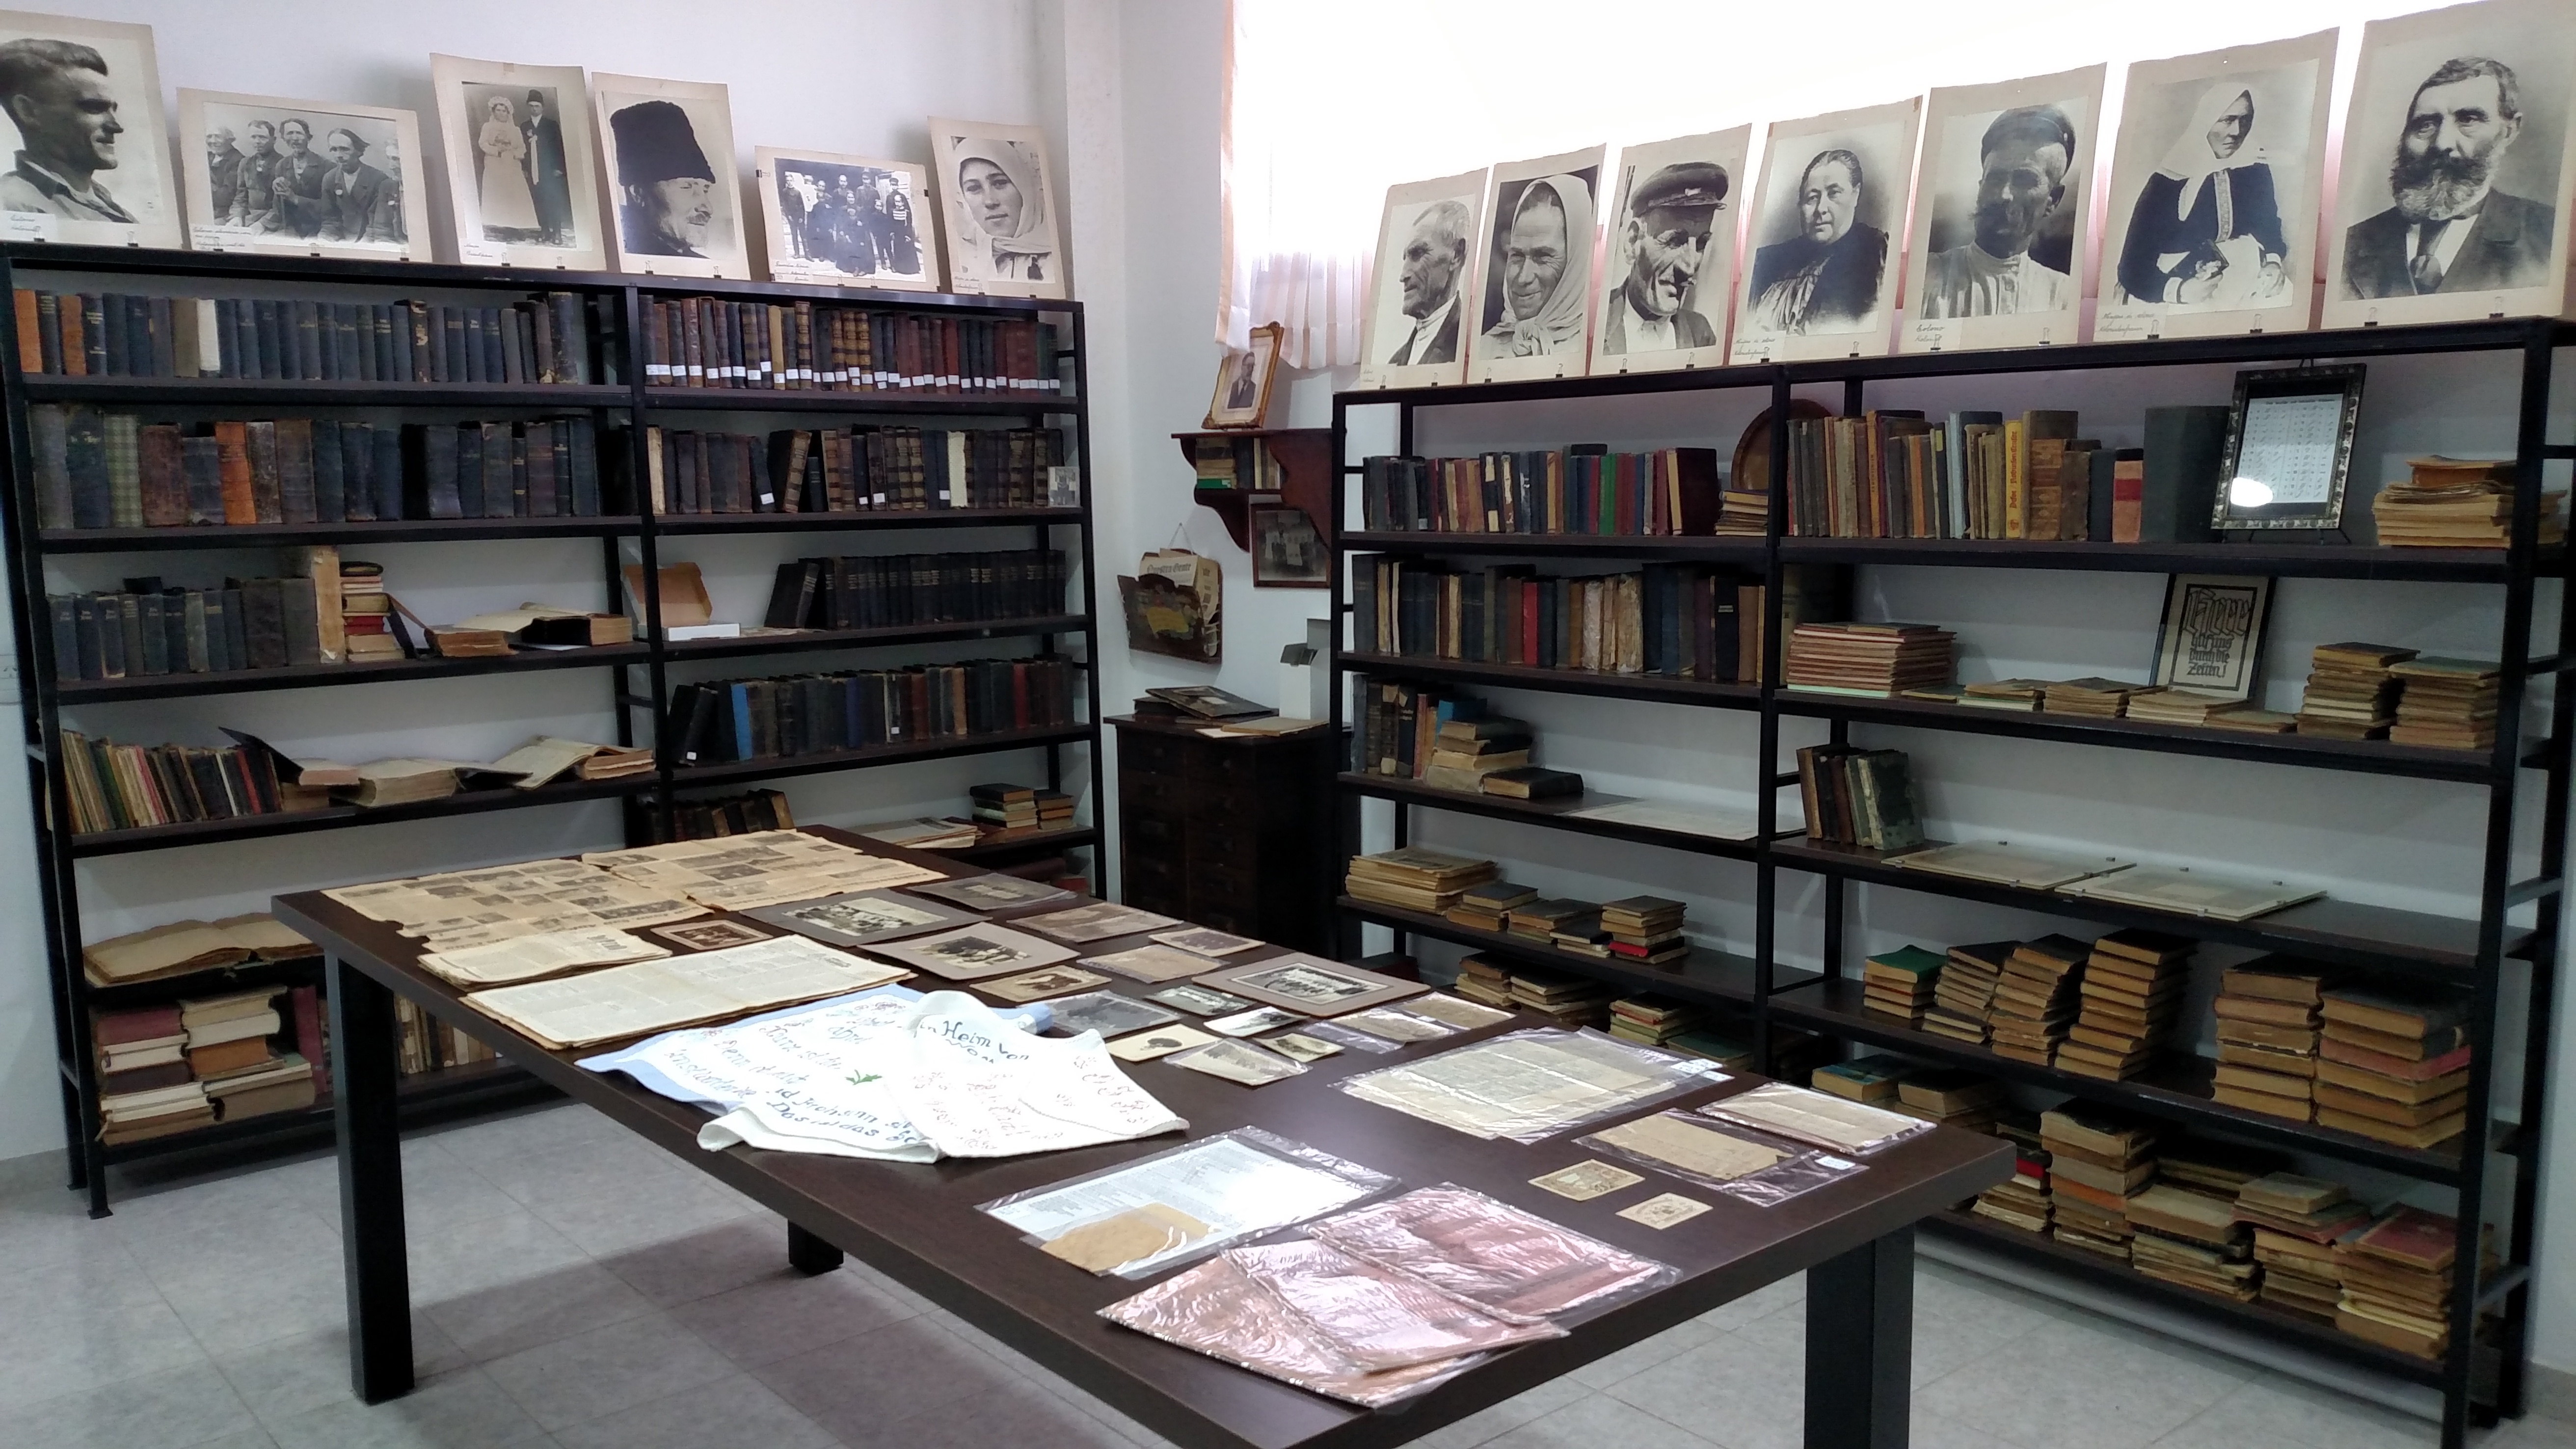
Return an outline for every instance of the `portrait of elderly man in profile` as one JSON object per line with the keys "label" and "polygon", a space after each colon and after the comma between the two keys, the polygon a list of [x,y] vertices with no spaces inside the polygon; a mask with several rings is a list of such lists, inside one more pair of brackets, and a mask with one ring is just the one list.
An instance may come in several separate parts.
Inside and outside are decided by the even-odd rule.
{"label": "portrait of elderly man in profile", "polygon": [[2496,59],[2465,55],[2445,62],[2417,85],[2387,171],[2393,205],[2347,228],[2344,244],[2344,284],[2348,298],[2377,298],[2519,289],[2545,282],[2553,249],[2555,219],[2550,205],[2497,188],[2495,175],[2523,131],[2521,86],[2513,68]]}
{"label": "portrait of elderly man in profile", "polygon": [[1473,223],[1465,203],[1445,199],[1422,209],[1400,254],[1401,310],[1411,325],[1385,361],[1392,367],[1455,362],[1458,356],[1459,293],[1465,279],[1469,230]]}
{"label": "portrait of elderly man in profile", "polygon": [[1980,141],[1972,239],[1930,255],[1917,308],[1928,318],[1981,317],[2064,311],[2074,302],[2074,284],[2068,273],[2043,263],[2031,254],[2046,225],[2068,201],[2067,178],[2076,156],[2076,130],[2059,106],[2039,105],[2008,108],[1987,124]]}
{"label": "portrait of elderly man in profile", "polygon": [[75,220],[131,223],[136,219],[103,185],[98,174],[118,168],[120,138],[126,131],[104,57],[92,46],[64,40],[22,38],[0,44],[0,100],[22,139],[11,169],[0,177],[0,210],[38,212]]}

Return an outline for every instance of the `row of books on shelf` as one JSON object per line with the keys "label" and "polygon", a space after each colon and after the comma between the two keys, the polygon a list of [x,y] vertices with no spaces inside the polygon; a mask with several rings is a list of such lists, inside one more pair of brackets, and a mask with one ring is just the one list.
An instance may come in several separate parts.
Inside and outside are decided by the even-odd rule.
{"label": "row of books on shelf", "polygon": [[1073,663],[1052,655],[784,677],[705,681],[674,687],[664,737],[678,744],[673,757],[682,766],[804,756],[879,746],[1024,731],[1074,723]]}
{"label": "row of books on shelf", "polygon": [[656,514],[835,513],[893,509],[1034,508],[1079,503],[1060,429],[925,429],[892,426],[775,430],[765,434],[686,430],[653,425],[646,427],[647,490]]}
{"label": "row of books on shelf", "polygon": [[1431,787],[1520,799],[1549,799],[1581,796],[1585,787],[1579,774],[1535,765],[1536,733],[1528,722],[1491,713],[1484,701],[1457,689],[1370,680],[1365,689],[1357,753],[1363,772],[1418,780]]}
{"label": "row of books on shelf", "polygon": [[512,787],[534,790],[569,775],[584,780],[618,779],[650,772],[655,762],[650,747],[618,747],[542,736],[490,763],[400,757],[357,765],[295,759],[254,736],[226,728],[227,746],[134,745],[63,729],[56,738],[75,835],[324,809],[335,804],[375,808],[443,798],[465,789]]}
{"label": "row of books on shelf", "polygon": [[327,1087],[325,1030],[316,986],[268,986],[148,1006],[91,1012],[91,1034],[97,1078],[100,1141],[116,1145],[170,1135],[214,1124],[310,1107]]}
{"label": "row of books on shelf", "polygon": [[[616,383],[615,367],[598,357],[591,306],[575,293],[549,291],[507,304],[484,306],[432,301],[346,302],[308,298],[200,297],[49,291],[21,288],[14,292],[20,370],[27,375],[513,385]],[[593,299],[603,316],[612,298]]]}
{"label": "row of books on shelf", "polygon": [[[1636,570],[1579,576],[1544,576],[1523,565],[1464,570],[1387,555],[1360,555],[1351,564],[1355,644],[1363,652],[1502,665],[1751,684],[1759,677],[1765,587],[1757,573],[1720,566],[1657,563]],[[1847,611],[1848,572],[1829,566],[1791,566],[1783,570],[1783,617],[1793,622]]]}
{"label": "row of books on shelf", "polygon": [[1763,535],[1767,526],[1767,480],[1755,481],[1750,491],[1733,490],[1721,474],[1714,448],[1680,447],[1641,453],[1613,453],[1605,445],[1585,444],[1562,449],[1488,452],[1472,457],[1373,456],[1364,460],[1362,482],[1363,526],[1372,531],[1604,536]]}
{"label": "row of books on shelf", "polygon": [[[1684,903],[1647,894],[1604,903],[1542,897],[1535,888],[1505,880],[1494,860],[1453,855],[1416,846],[1352,857],[1345,868],[1344,893],[1363,902],[1441,916],[1463,927],[1509,935],[1579,956],[1661,964],[1687,955]],[[1564,992],[1580,995],[1582,983],[1568,983]]]}
{"label": "row of books on shelf", "polygon": [[770,628],[851,630],[1059,615],[1065,609],[1070,573],[1068,555],[1060,548],[809,558],[779,564],[764,622]]}
{"label": "row of books on shelf", "polygon": [[783,304],[699,296],[648,298],[644,310],[644,375],[651,385],[790,390],[900,390],[968,394],[1044,394],[1062,391],[1056,328],[1039,320],[960,318],[837,305],[802,299]]}
{"label": "row of books on shelf", "polygon": [[1277,493],[1283,490],[1286,475],[1276,451],[1266,437],[1203,434],[1188,439],[1196,489],[1236,491],[1251,493]]}
{"label": "row of books on shelf", "polygon": [[2205,425],[2213,412],[2222,426],[2226,408],[2149,409],[2149,440],[2159,464],[2152,502],[2146,480],[2146,450],[2108,450],[2096,441],[2076,438],[2076,413],[2042,409],[2009,420],[1999,412],[1961,411],[1938,423],[1916,410],[1879,409],[1857,417],[1796,418],[1790,424],[1787,533],[1802,537],[1976,539],[2088,539],[2129,542],[2206,538],[2209,489],[2219,467],[2216,455],[2185,444],[2208,441]]}
{"label": "row of books on shelf", "polygon": [[597,442],[590,418],[393,425],[319,418],[145,424],[139,417],[77,405],[35,404],[27,408],[39,525],[47,530],[364,522],[427,518],[596,517],[604,510]]}
{"label": "row of books on shelf", "polygon": [[47,596],[57,681],[97,680],[289,667],[324,663],[316,580],[304,577],[229,579],[219,588],[164,587],[157,578],[128,579],[126,592]]}

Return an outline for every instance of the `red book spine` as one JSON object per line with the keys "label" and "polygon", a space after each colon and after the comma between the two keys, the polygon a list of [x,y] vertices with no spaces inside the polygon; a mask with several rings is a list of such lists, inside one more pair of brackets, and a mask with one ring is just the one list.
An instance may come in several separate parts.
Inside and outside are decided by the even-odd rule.
{"label": "red book spine", "polygon": [[330,1086],[326,1046],[323,1038],[318,992],[314,986],[304,985],[291,988],[290,997],[297,1050],[312,1067],[316,1094],[329,1094]]}

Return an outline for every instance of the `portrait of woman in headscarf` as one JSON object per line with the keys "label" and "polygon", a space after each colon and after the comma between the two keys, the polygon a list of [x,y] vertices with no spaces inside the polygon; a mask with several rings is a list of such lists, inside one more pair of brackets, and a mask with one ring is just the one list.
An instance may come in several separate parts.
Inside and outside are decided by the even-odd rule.
{"label": "portrait of woman in headscarf", "polygon": [[2266,143],[2266,123],[2296,125],[2302,117],[2267,117],[2247,80],[2232,79],[2207,86],[2156,171],[2146,180],[2134,204],[2117,267],[2118,283],[2131,302],[2217,310],[2261,304],[2286,292],[2285,239],[2270,159],[2277,148]]}
{"label": "portrait of woman in headscarf", "polygon": [[1492,264],[1499,286],[1489,297],[1485,329],[1477,342],[1479,357],[1495,359],[1585,352],[1593,223],[1592,194],[1582,178],[1561,174],[1533,180],[1511,203],[1507,223],[1499,226]]}
{"label": "portrait of woman in headscarf", "polygon": [[966,137],[956,144],[953,200],[958,217],[958,257],[970,265],[974,274],[990,279],[1042,282],[1056,279],[1055,237],[1047,216],[1042,171],[1034,151],[1018,142]]}

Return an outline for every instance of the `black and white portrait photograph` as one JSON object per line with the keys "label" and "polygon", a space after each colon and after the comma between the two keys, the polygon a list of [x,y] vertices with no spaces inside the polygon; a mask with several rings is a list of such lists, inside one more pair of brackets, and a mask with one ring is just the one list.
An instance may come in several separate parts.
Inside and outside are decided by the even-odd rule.
{"label": "black and white portrait photograph", "polygon": [[1475,282],[1475,228],[1487,176],[1480,172],[1390,186],[1383,211],[1362,321],[1361,387],[1442,385],[1464,381],[1465,337],[1472,335],[1468,295]]}
{"label": "black and white portrait photograph", "polygon": [[2576,29],[2550,0],[2488,0],[2366,25],[2352,100],[2345,119],[2335,219],[2327,238],[2326,327],[2473,319],[2495,315],[2556,315],[2563,307],[2567,266],[2565,227],[2570,205],[2571,74],[2576,74]]}
{"label": "black and white portrait photograph", "polygon": [[1596,200],[1603,170],[1604,148],[1495,166],[1480,230],[1484,244],[1469,372],[1471,382],[1582,375],[1588,370],[1592,266],[1596,248]]}
{"label": "black and white portrait photograph", "polygon": [[580,67],[533,66],[432,55],[431,69],[446,160],[450,206],[460,262],[593,270],[606,269],[587,81]]}
{"label": "black and white portrait photograph", "polygon": [[2304,330],[2309,324],[2315,233],[2337,31],[2329,30],[2294,39],[2130,66],[2109,187],[2093,335],[2096,340]]}
{"label": "black and white portrait photograph", "polygon": [[930,117],[934,159],[934,190],[945,199],[946,223],[943,229],[952,292],[1055,299],[1070,297],[1062,248],[1058,195],[1041,132],[1037,128]]}
{"label": "black and white portrait photograph", "polygon": [[939,282],[935,224],[923,167],[910,163],[762,146],[755,148],[755,185],[763,211],[769,278],[775,282],[904,290],[937,290]]}
{"label": "black and white portrait photograph", "polygon": [[1297,507],[1256,507],[1250,510],[1254,583],[1256,587],[1329,587],[1331,549],[1306,510]]}
{"label": "black and white portrait photograph", "polygon": [[1734,277],[1736,231],[1746,188],[1744,170],[1752,129],[1745,125],[1725,132],[1623,147],[1611,172],[1601,280],[1594,327],[1592,373],[1605,374],[1716,365],[1724,361],[1723,341]]}
{"label": "black and white portrait photograph", "polygon": [[1746,242],[1730,354],[1733,362],[1883,355],[1886,350],[1897,281],[1895,237],[1902,236],[1921,101],[1917,98],[1884,106],[1771,124]]}
{"label": "black and white portrait photograph", "polygon": [[413,112],[339,103],[184,90],[178,92],[180,133],[202,143],[183,152],[192,247],[197,249],[430,261],[417,120]]}
{"label": "black and white portrait photograph", "polygon": [[1248,329],[1248,347],[1240,350],[1228,349],[1219,362],[1210,408],[1202,425],[1210,429],[1259,429],[1266,415],[1285,328],[1276,322]]}
{"label": "black and white portrait photograph", "polygon": [[1906,352],[2075,342],[2080,328],[2083,267],[2098,114],[2107,67],[2096,65],[2078,71],[1999,84],[1935,89],[1929,92],[1907,254],[1906,315],[1897,350]]}
{"label": "black and white portrait photograph", "polygon": [[0,104],[7,112],[12,162],[0,181],[0,238],[76,244],[178,248],[183,234],[150,26],[0,11]]}
{"label": "black and white portrait photograph", "polygon": [[592,77],[603,173],[614,221],[618,270],[645,274],[745,278],[749,275],[737,190],[734,147],[727,86],[599,74]]}

